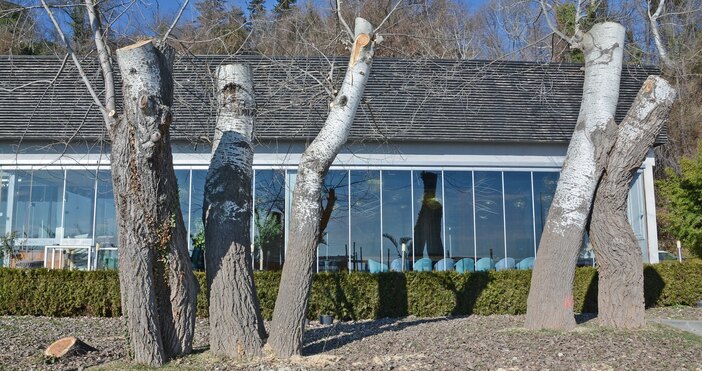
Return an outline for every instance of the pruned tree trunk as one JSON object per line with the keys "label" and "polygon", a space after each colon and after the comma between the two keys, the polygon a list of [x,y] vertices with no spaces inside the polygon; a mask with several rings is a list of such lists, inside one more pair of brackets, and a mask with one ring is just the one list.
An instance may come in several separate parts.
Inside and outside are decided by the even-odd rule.
{"label": "pruned tree trunk", "polygon": [[632,179],[661,130],[674,101],[676,93],[674,88],[663,78],[656,76],[650,76],[643,85],[625,118],[619,126],[617,138],[596,194],[589,230],[589,235],[596,255],[599,276],[598,287],[598,318],[601,324],[618,328],[639,328],[645,326],[645,311],[642,260],[642,254],[630,223],[627,218],[627,199],[629,187]]}
{"label": "pruned tree trunk", "polygon": [[595,191],[616,136],[616,126],[614,116],[618,100],[625,32],[624,27],[617,23],[607,22],[597,24],[589,31],[581,35],[576,46],[582,49],[585,57],[585,75],[582,101],[578,119],[568,150],[540,243],[532,277],[525,325],[529,328],[569,329],[575,326],[572,291],[574,278],[574,270]]}
{"label": "pruned tree trunk", "polygon": [[250,250],[251,243],[252,189],[252,172],[253,154],[252,139],[256,106],[251,68],[248,64],[221,65],[216,72],[217,77],[218,111],[213,146],[213,154],[206,179],[204,216],[205,226],[205,255],[208,292],[209,296],[210,350],[216,354],[235,358],[256,356],[261,353],[265,331],[254,284]]}
{"label": "pruned tree trunk", "polygon": [[363,96],[370,71],[375,39],[372,25],[363,18],[356,18],[355,27],[355,38],[347,71],[339,92],[330,104],[330,111],[327,119],[319,134],[302,155],[298,169],[296,184],[293,195],[290,226],[285,264],[283,269],[279,291],[274,310],[269,343],[279,357],[288,357],[300,353],[315,260],[317,244],[320,232],[321,196],[323,180],[331,164],[347,139],[359,104]]}
{"label": "pruned tree trunk", "polygon": [[198,287],[193,274],[188,255],[185,229],[179,205],[177,183],[172,164],[169,129],[172,120],[171,107],[173,95],[173,82],[171,72],[173,60],[173,49],[166,46],[160,50],[149,39],[116,51],[123,83],[124,113],[111,129],[112,148],[111,163],[120,240],[119,261],[123,312],[127,319],[128,332],[135,362],[159,366],[172,357],[191,352],[196,310],[195,303]]}
{"label": "pruned tree trunk", "polygon": [[53,343],[44,351],[44,355],[48,357],[59,358],[76,356],[85,354],[86,353],[96,351],[97,349],[85,343],[76,337],[71,336],[69,337],[65,337],[58,340]]}

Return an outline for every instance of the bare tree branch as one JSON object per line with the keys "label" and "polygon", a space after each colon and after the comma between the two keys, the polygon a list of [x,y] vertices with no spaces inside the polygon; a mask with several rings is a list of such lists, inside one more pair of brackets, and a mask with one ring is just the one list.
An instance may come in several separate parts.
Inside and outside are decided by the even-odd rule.
{"label": "bare tree branch", "polygon": [[160,41],[161,44],[165,42],[169,36],[170,34],[177,24],[183,13],[189,3],[190,0],[185,0],[183,4],[168,30],[165,33],[162,37]]}
{"label": "bare tree branch", "polygon": [[395,11],[402,2],[402,0],[398,0],[395,5],[391,10],[392,11],[388,12],[384,18],[373,31],[372,33],[375,34],[384,24]]}
{"label": "bare tree branch", "polygon": [[675,68],[675,65],[668,55],[667,50],[662,40],[659,30],[658,24],[658,20],[665,6],[665,0],[660,0],[656,10],[652,15],[651,10],[651,0],[647,0],[648,8],[648,16],[650,21],[651,31],[653,35],[654,41],[656,45],[660,59],[664,66],[672,70]]}
{"label": "bare tree branch", "polygon": [[65,46],[67,52],[71,57],[81,77],[96,105],[100,110],[106,122],[109,120],[109,114],[106,109],[102,104],[89,79],[88,78],[70,44],[54,15],[45,0],[41,0],[41,4],[47,13],[56,29],[58,34]]}
{"label": "bare tree branch", "polygon": [[345,29],[347,33],[350,38],[350,40],[354,40],[354,33],[344,19],[341,12],[341,0],[336,0],[336,10],[338,18]]}
{"label": "bare tree branch", "polygon": [[116,113],[116,103],[115,88],[112,63],[109,50],[104,40],[104,35],[99,17],[94,6],[93,0],[85,0],[86,7],[97,50],[105,86],[105,105],[108,112],[106,124],[110,128]]}

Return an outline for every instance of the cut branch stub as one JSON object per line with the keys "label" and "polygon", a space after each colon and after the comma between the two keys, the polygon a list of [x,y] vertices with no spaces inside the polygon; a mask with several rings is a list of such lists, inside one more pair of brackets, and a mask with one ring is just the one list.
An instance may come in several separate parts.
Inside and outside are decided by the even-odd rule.
{"label": "cut branch stub", "polygon": [[54,342],[45,350],[44,355],[48,357],[59,358],[67,356],[72,356],[79,355],[98,350],[75,337],[64,337]]}

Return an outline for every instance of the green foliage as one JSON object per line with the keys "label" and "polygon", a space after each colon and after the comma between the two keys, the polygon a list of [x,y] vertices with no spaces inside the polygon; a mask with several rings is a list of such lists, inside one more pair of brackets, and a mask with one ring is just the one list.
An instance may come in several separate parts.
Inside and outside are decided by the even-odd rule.
{"label": "green foliage", "polygon": [[660,214],[660,218],[664,230],[681,240],[684,246],[697,256],[702,258],[702,141],[694,158],[682,158],[681,163],[681,174],[677,175],[670,168],[667,174],[667,178],[658,182],[659,193],[664,200],[665,208]]}
{"label": "green foliage", "polygon": [[[477,314],[522,314],[526,312],[526,304],[531,276],[531,271],[482,272],[459,274],[455,272],[359,273],[324,273],[315,275],[308,310],[308,318],[315,319],[322,314],[332,314],[337,318],[346,320],[369,319],[412,315],[424,317]],[[23,270],[2,268],[0,272],[0,315],[93,316],[115,316],[121,313],[118,275],[116,271],[99,271]],[[644,266],[646,306],[653,307],[680,305],[695,305],[702,297],[702,260],[690,260],[683,263],[671,262]],[[574,286],[575,312],[595,312],[597,308],[597,272],[593,267],[577,268]],[[270,321],[278,291],[280,272],[258,271],[255,275],[256,287],[263,317]],[[205,273],[195,272],[200,285],[196,314],[202,318],[208,315]]]}

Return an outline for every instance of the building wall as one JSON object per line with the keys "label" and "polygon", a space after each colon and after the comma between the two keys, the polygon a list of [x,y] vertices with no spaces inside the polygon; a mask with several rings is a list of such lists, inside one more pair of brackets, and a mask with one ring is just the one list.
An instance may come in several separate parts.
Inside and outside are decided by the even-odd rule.
{"label": "building wall", "polygon": [[[426,258],[435,266],[442,259],[448,258],[455,262],[465,258],[475,261],[491,257],[494,263],[508,257],[516,263],[534,256],[566,149],[565,144],[538,144],[366,143],[350,145],[339,155],[327,177],[324,198],[326,204],[331,190],[335,193],[334,211],[320,243],[318,270],[383,270],[403,265],[395,260],[405,258],[405,268],[412,268],[411,262]],[[59,149],[38,144],[27,145],[19,152],[6,145],[0,147],[0,168],[2,172],[2,187],[0,191],[1,233],[13,231],[40,255],[50,244],[100,246],[90,259],[97,266],[113,267],[117,244],[108,157],[90,145]],[[296,165],[305,143],[258,143],[255,149],[254,195],[256,208],[252,218],[256,269],[278,269],[284,261],[287,225]],[[202,227],[202,195],[210,148],[177,142],[174,146],[174,159],[185,223],[194,239]],[[653,158],[649,155],[632,187],[629,203],[629,216],[642,248],[645,261],[655,262],[657,247],[652,181]],[[591,252],[583,248],[581,263],[586,265]],[[87,265],[87,258],[76,262]]]}

